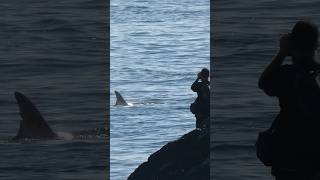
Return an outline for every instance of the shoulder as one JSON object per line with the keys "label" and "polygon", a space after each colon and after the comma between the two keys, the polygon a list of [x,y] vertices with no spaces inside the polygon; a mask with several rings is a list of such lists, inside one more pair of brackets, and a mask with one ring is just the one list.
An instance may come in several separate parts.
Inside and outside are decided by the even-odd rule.
{"label": "shoulder", "polygon": [[279,72],[278,76],[279,80],[286,80],[291,79],[295,76],[296,72],[295,67],[294,69],[293,65],[285,64],[287,65],[282,65],[280,68],[278,74]]}
{"label": "shoulder", "polygon": [[293,65],[289,64],[284,64],[286,65],[282,65],[280,68],[280,71],[284,73],[293,73],[295,71]]}
{"label": "shoulder", "polygon": [[209,87],[209,83],[207,82],[200,82],[202,87]]}

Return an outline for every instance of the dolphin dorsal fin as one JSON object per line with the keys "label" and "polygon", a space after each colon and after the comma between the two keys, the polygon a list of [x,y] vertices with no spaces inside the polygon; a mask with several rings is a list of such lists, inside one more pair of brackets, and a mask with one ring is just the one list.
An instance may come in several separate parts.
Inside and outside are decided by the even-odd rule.
{"label": "dolphin dorsal fin", "polygon": [[116,91],[115,90],[116,98],[116,104],[114,105],[119,106],[117,105],[122,106],[127,106],[128,104],[124,99],[120,93]]}
{"label": "dolphin dorsal fin", "polygon": [[57,136],[52,130],[42,116],[36,107],[26,96],[21,93],[17,92],[15,92],[15,96],[19,109],[22,120],[20,122],[20,127],[18,132],[15,138],[13,139],[23,139],[27,138],[34,139],[55,139],[58,137]]}

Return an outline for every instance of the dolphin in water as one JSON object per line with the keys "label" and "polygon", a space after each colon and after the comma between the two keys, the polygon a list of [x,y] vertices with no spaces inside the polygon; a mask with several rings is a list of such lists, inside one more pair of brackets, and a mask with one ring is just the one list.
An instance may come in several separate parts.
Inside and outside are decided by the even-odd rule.
{"label": "dolphin in water", "polygon": [[20,115],[22,119],[20,122],[20,126],[17,134],[12,140],[35,139],[47,140],[70,139],[80,138],[86,136],[86,137],[91,136],[104,134],[108,134],[108,130],[105,128],[97,128],[92,130],[88,130],[71,133],[57,133],[52,130],[41,114],[36,107],[26,96],[18,92],[14,93],[19,109]]}
{"label": "dolphin in water", "polygon": [[116,97],[116,101],[115,106],[127,106],[130,104],[127,103],[119,92],[115,91]]}

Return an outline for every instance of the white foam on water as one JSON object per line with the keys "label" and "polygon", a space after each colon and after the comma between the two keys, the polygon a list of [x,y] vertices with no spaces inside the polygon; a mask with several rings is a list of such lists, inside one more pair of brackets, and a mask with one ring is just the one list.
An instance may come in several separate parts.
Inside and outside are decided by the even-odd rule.
{"label": "white foam on water", "polygon": [[72,140],[74,137],[71,133],[63,132],[57,132],[57,135],[65,140]]}

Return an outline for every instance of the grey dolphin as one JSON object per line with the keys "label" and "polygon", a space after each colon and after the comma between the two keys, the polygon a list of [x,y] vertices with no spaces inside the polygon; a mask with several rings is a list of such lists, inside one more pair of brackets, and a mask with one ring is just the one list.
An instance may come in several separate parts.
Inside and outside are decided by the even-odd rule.
{"label": "grey dolphin", "polygon": [[23,118],[20,122],[20,126],[19,130],[17,134],[13,139],[13,140],[26,139],[26,138],[31,139],[58,139],[58,135],[54,132],[53,131],[46,122],[36,107],[28,98],[21,93],[17,92],[15,92],[15,97],[19,107],[20,115]]}
{"label": "grey dolphin", "polygon": [[115,91],[116,97],[116,102],[115,106],[128,106],[128,104],[124,99],[119,92]]}

